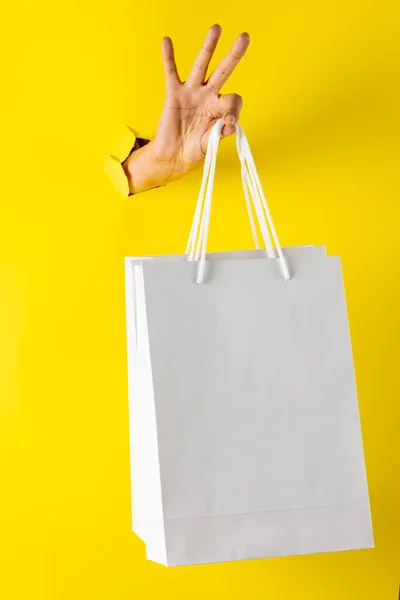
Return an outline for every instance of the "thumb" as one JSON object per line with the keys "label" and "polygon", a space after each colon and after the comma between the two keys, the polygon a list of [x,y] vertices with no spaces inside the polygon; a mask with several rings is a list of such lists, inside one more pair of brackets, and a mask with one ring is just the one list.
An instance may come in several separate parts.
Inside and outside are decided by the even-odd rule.
{"label": "thumb", "polygon": [[234,134],[235,132],[235,126],[239,120],[242,107],[243,103],[242,97],[237,94],[229,94],[220,96],[219,101],[219,107],[221,112],[221,116],[224,120],[224,125],[221,133],[222,137]]}

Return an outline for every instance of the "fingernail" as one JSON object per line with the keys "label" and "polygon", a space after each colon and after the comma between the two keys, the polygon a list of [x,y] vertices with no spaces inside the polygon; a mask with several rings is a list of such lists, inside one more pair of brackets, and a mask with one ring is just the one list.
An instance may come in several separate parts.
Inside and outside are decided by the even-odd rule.
{"label": "fingernail", "polygon": [[234,114],[228,114],[225,119],[226,123],[232,125],[234,125],[235,124],[236,118]]}

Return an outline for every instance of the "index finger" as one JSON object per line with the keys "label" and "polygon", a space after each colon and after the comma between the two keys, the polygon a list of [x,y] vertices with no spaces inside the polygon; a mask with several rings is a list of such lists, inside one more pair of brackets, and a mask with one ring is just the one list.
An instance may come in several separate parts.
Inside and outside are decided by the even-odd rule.
{"label": "index finger", "polygon": [[239,35],[228,54],[220,63],[211,75],[206,84],[218,93],[244,55],[250,42],[250,37],[248,33],[243,33]]}
{"label": "index finger", "polygon": [[167,88],[174,88],[178,87],[181,83],[179,77],[175,60],[174,49],[172,40],[168,37],[164,37],[162,41],[162,53],[164,64],[164,68]]}

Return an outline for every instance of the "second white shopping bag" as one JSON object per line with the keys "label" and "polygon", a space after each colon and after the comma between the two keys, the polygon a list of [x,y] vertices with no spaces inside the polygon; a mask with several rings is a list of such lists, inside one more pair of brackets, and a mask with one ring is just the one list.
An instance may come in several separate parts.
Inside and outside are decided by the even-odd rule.
{"label": "second white shopping bag", "polygon": [[[327,257],[316,251],[282,252],[245,136],[238,127],[238,147],[250,217],[254,206],[266,247],[265,259],[221,257],[207,261],[206,246],[211,210],[211,193],[220,130],[217,123],[210,139],[202,188],[188,246],[188,260],[127,260],[127,308],[131,410],[132,475],[134,480],[132,503],[137,515],[136,531],[146,540],[148,558],[169,565],[188,564],[370,547],[373,542],[353,365],[340,263],[338,257]],[[276,245],[277,259],[268,234],[266,216]]]}

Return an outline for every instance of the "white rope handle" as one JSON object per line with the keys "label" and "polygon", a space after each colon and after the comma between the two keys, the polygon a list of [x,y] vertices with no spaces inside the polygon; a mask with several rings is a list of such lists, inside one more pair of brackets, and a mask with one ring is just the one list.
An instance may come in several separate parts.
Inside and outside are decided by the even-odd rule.
{"label": "white rope handle", "polygon": [[[190,234],[186,249],[186,254],[189,255],[189,260],[199,260],[201,243],[205,225],[204,218],[204,197],[209,179],[211,163],[216,160],[216,152],[219,139],[216,134],[220,128],[216,126],[210,135],[207,149],[202,181]],[[258,199],[254,183],[248,175],[248,170],[242,157],[241,147],[238,143],[238,151],[242,166],[242,181],[246,202],[247,209],[255,246],[258,250],[260,246],[253,216],[251,198]],[[269,257],[275,257],[270,236],[264,214],[258,203],[255,206],[256,213],[266,248]],[[224,121],[220,120],[221,131]]]}
{"label": "white rope handle", "polygon": [[[219,120],[213,129],[210,135],[211,141],[211,157],[208,178],[205,195],[203,212],[199,235],[194,260],[198,261],[200,257],[205,257],[211,211],[211,203],[214,184],[217,154],[218,147],[220,139],[220,135],[223,127],[223,121]],[[204,265],[200,265],[200,270],[204,272]]]}
{"label": "white rope handle", "polygon": [[197,262],[200,258],[196,281],[199,284],[203,282],[205,268],[206,252],[211,211],[212,194],[214,185],[217,151],[223,124],[218,121],[210,135],[211,139],[211,143],[212,153],[204,204],[203,213],[199,236],[196,249],[195,258]]}
{"label": "white rope handle", "polygon": [[248,214],[253,237],[256,249],[260,249],[260,245],[257,232],[256,226],[254,220],[253,213],[253,209],[251,200],[252,194],[251,181],[249,180],[247,171],[245,165],[242,165],[241,173],[242,181],[246,204]]}
{"label": "white rope handle", "polygon": [[237,125],[237,134],[243,146],[243,156],[248,167],[249,173],[254,182],[266,216],[270,230],[276,246],[283,273],[286,280],[290,280],[290,274],[287,262],[284,256],[274,224],[270,210],[264,194],[262,186],[255,164],[246,135],[243,129],[240,125]]}
{"label": "white rope handle", "polygon": [[214,131],[211,131],[208,142],[201,186],[195,211],[190,234],[186,249],[186,254],[189,254],[189,260],[193,260],[196,246],[196,241],[198,237],[198,232],[203,206],[203,202],[210,171],[210,167],[214,152],[214,141],[212,135]]}
{"label": "white rope handle", "polygon": [[[242,169],[242,183],[246,197],[249,189],[250,195],[249,201],[247,200],[249,217],[252,229],[254,224],[252,211],[251,208],[251,200],[252,198],[254,207],[264,242],[267,252],[268,258],[275,258],[275,253],[273,248],[268,226],[260,199],[256,182],[250,171],[246,162],[245,146],[243,139],[243,131],[237,124],[236,131],[236,137],[237,149]],[[255,238],[255,240],[257,249],[257,241]]]}
{"label": "white rope handle", "polygon": [[[290,276],[286,261],[280,246],[279,242],[265,198],[249,147],[247,140],[242,129],[237,126],[238,150],[242,165],[242,175],[247,207],[256,247],[259,246],[255,229],[251,207],[247,192],[247,184],[250,189],[253,197],[254,205],[269,257],[275,257],[265,220],[263,209],[268,220],[278,251],[284,277],[288,280]],[[206,244],[208,233],[211,207],[212,191],[215,172],[216,153],[220,134],[223,124],[220,123],[215,136],[213,130],[210,135],[209,146],[211,160],[209,173],[205,168],[202,188],[206,187],[206,200],[201,221],[200,232],[195,255],[191,252],[190,260],[200,260],[197,281],[201,283],[204,275],[206,252]],[[200,193],[197,210],[198,219],[201,211],[202,194]],[[260,196],[262,201],[260,204]],[[196,229],[192,227],[192,231]]]}
{"label": "white rope handle", "polygon": [[[269,258],[276,258],[268,228],[270,229],[277,249],[283,274],[286,280],[290,280],[290,275],[286,260],[283,254],[268,205],[266,201],[246,136],[242,128],[237,124],[236,129],[237,148],[241,164],[242,181],[250,223],[256,248],[260,248],[253,214],[251,200],[252,200],[259,225]],[[202,182],[191,230],[186,250],[190,261],[200,261],[197,276],[197,283],[202,283],[204,275],[208,234],[211,212],[212,196],[215,174],[217,152],[224,120],[219,119],[214,126],[209,137]]]}

